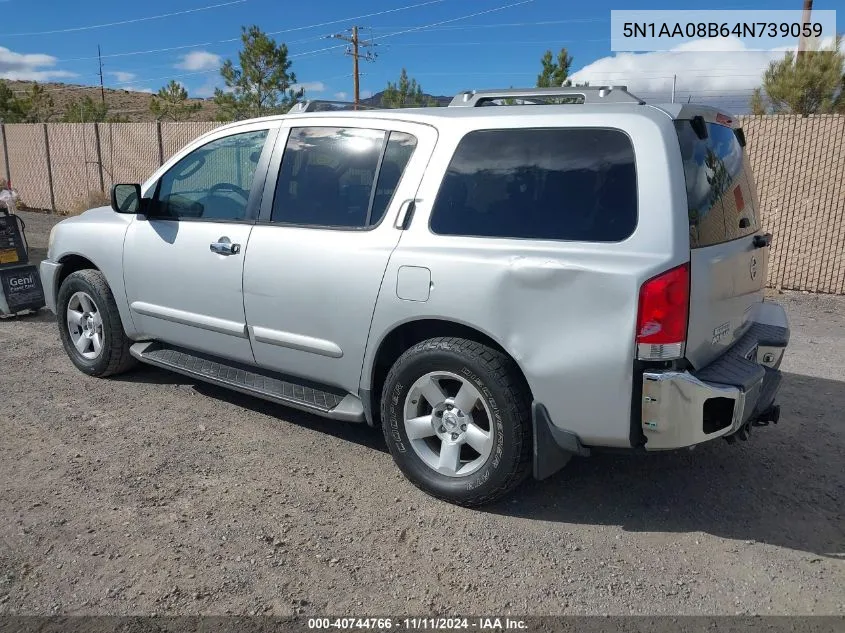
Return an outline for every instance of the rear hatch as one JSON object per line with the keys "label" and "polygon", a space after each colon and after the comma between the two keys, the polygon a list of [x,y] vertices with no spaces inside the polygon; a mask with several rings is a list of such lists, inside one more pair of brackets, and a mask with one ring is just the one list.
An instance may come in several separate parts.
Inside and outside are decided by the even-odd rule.
{"label": "rear hatch", "polygon": [[703,367],[725,352],[747,329],[754,305],[763,300],[768,264],[768,249],[762,236],[755,238],[761,231],[758,199],[741,129],[737,128],[731,118],[721,114],[709,113],[689,119],[677,120],[675,124],[683,159],[687,193],[690,236],[690,298],[688,327],[685,356],[696,369]]}

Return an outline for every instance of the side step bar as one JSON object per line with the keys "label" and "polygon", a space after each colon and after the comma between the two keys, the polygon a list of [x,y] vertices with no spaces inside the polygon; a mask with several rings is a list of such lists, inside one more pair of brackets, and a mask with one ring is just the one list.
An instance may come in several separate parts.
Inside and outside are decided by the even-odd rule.
{"label": "side step bar", "polygon": [[332,419],[351,422],[365,422],[363,405],[359,397],[335,388],[319,385],[304,380],[281,375],[232,361],[228,361],[185,349],[169,347],[157,342],[139,342],[131,346],[130,353],[141,362],[179,373],[206,382],[235,390],[250,395]]}

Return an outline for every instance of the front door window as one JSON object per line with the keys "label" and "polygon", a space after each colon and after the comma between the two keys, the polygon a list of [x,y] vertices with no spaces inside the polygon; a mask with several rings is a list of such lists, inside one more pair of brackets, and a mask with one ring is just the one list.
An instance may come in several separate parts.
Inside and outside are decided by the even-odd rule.
{"label": "front door window", "polygon": [[255,173],[268,132],[266,129],[227,136],[214,140],[194,150],[182,158],[161,177],[157,187],[151,215],[164,219],[192,219],[234,221],[247,219],[247,207]]}

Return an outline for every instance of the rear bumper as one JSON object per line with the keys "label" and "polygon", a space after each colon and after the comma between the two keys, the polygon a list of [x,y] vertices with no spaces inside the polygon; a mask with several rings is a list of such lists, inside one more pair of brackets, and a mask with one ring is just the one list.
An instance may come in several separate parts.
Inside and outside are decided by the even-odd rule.
{"label": "rear bumper", "polygon": [[776,303],[764,302],[760,307],[750,328],[723,356],[699,371],[648,371],[643,374],[642,407],[642,429],[647,441],[646,450],[664,450],[690,446],[718,437],[731,435],[765,414],[773,404],[779,389],[781,376],[778,368],[789,339],[789,324],[783,308]]}

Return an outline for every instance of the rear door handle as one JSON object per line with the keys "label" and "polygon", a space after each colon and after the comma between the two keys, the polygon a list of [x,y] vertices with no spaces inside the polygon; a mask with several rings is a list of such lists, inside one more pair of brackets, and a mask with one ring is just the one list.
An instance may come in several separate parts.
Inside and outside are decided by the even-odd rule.
{"label": "rear door handle", "polygon": [[772,238],[772,233],[766,233],[761,235],[755,235],[753,239],[753,244],[755,248],[761,248],[770,246]]}
{"label": "rear door handle", "polygon": [[413,217],[416,205],[416,199],[410,199],[402,202],[401,206],[394,225],[396,229],[407,230],[410,226],[410,224]]}
{"label": "rear door handle", "polygon": [[230,255],[235,255],[240,253],[240,244],[233,243],[226,237],[221,237],[218,241],[210,244],[210,250],[214,253],[227,256]]}

